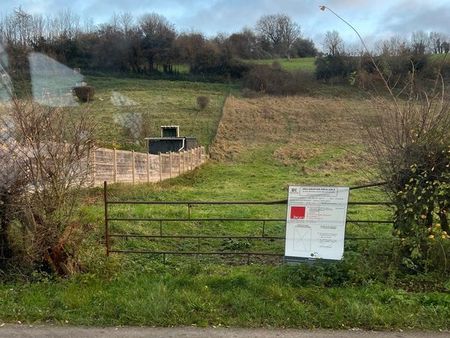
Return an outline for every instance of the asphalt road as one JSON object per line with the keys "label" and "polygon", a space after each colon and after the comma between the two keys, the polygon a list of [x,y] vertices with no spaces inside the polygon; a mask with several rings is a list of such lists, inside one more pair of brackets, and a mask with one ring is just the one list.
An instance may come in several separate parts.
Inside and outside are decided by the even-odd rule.
{"label": "asphalt road", "polygon": [[169,328],[129,327],[107,328],[56,326],[1,325],[0,330],[0,338],[4,337],[13,338],[17,337],[26,338],[30,337],[37,338],[50,338],[63,337],[67,338],[90,337],[98,338],[103,337],[111,338],[126,337],[138,338],[142,337],[151,338],[161,337],[168,338],[188,337],[197,338],[233,338],[237,337],[254,338],[267,338],[271,337],[282,338],[335,338],[339,337],[348,338],[437,338],[450,337],[450,332],[430,332],[408,331],[384,332],[364,331],[355,329],[338,331],[332,330],[303,330],[281,329],[249,329],[227,328],[203,328],[185,327]]}

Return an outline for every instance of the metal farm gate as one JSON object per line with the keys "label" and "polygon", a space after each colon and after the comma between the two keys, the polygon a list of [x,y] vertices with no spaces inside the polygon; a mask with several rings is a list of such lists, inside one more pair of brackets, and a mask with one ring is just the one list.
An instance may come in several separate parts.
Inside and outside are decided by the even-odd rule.
{"label": "metal farm gate", "polygon": [[[207,255],[240,257],[240,261],[250,262],[250,257],[258,257],[263,260],[279,259],[284,256],[285,228],[287,200],[265,201],[127,201],[112,199],[108,196],[108,182],[104,182],[104,239],[107,256],[112,253],[127,254],[144,254],[161,256],[165,262],[167,255]],[[391,203],[383,201],[349,201],[345,241],[368,241],[389,239],[389,237],[374,236],[372,232],[374,226],[380,226],[387,230],[392,228]],[[374,217],[363,219],[357,218],[361,212],[353,212],[354,208],[374,208],[383,210],[381,217],[374,212]],[[347,229],[350,224],[358,225],[358,230],[362,225],[366,230],[355,232],[363,235],[347,235]],[[349,192],[384,185],[382,183],[351,187]],[[364,215],[372,215],[372,211],[365,210]],[[177,215],[167,218],[166,214]]]}

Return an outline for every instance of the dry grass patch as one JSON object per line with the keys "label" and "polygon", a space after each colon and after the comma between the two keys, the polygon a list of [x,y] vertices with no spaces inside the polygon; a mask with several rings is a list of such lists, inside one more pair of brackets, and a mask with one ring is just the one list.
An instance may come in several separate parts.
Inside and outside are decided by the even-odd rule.
{"label": "dry grass patch", "polygon": [[307,147],[306,146],[294,141],[280,147],[276,149],[273,155],[276,160],[287,166],[292,165],[298,163],[304,163],[309,160],[323,153],[323,148],[319,147]]}
{"label": "dry grass patch", "polygon": [[[289,97],[272,97],[266,96],[258,98],[238,98],[230,96],[225,103],[223,116],[219,126],[216,138],[211,149],[212,158],[220,160],[233,158],[242,151],[254,146],[262,146],[270,144],[279,146],[274,153],[274,158],[282,163],[287,165],[308,160],[321,154],[324,149],[331,147],[352,147],[362,143],[359,131],[358,116],[371,114],[372,109],[368,100],[341,100],[295,96]],[[349,159],[348,163],[353,160]]]}

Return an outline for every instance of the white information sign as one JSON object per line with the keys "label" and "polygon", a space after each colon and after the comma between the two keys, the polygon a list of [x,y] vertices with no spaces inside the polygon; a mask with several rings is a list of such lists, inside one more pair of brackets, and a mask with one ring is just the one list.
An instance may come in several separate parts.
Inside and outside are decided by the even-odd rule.
{"label": "white information sign", "polygon": [[344,250],[345,228],[349,191],[349,187],[329,187],[307,186],[289,186],[286,229],[285,255],[286,259],[304,258],[315,259],[342,260]]}

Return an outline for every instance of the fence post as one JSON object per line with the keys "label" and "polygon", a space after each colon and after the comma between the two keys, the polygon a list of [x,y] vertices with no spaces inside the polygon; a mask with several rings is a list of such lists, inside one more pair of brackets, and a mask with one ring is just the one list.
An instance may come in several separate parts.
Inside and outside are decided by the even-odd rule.
{"label": "fence post", "polygon": [[147,153],[147,163],[146,167],[147,171],[147,183],[151,182],[150,181],[150,155],[151,154]]}
{"label": "fence post", "polygon": [[173,158],[173,153],[171,152],[169,152],[169,167],[170,165],[169,173],[169,177],[172,178],[172,174]]}
{"label": "fence post", "polygon": [[190,165],[189,150],[185,152],[185,163],[186,161],[185,171],[187,171],[191,168],[189,168]]}
{"label": "fence post", "polygon": [[96,149],[93,150],[92,163],[92,186],[95,186],[96,180]]}
{"label": "fence post", "polygon": [[159,153],[159,173],[160,183],[162,180],[162,156],[160,152]]}
{"label": "fence post", "polygon": [[185,172],[185,151],[183,150],[181,154],[182,162],[182,172]]}
{"label": "fence post", "polygon": [[113,182],[116,183],[117,183],[117,159],[116,148],[113,148]]}
{"label": "fence post", "polygon": [[132,152],[132,183],[135,184],[135,154],[133,149]]}
{"label": "fence post", "polygon": [[191,170],[191,158],[190,154],[191,152],[192,151],[188,150],[186,156],[187,154],[187,171]]}

